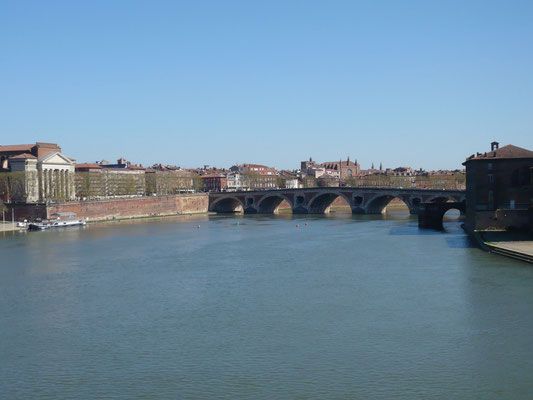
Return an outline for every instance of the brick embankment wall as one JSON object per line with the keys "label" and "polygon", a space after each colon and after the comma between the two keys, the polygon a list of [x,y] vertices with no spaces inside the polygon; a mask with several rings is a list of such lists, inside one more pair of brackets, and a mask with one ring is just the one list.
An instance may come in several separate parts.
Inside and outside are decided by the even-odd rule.
{"label": "brick embankment wall", "polygon": [[48,219],[52,214],[59,212],[75,212],[79,218],[85,218],[91,221],[96,221],[135,218],[155,216],[165,216],[181,214],[188,214],[207,213],[208,209],[208,198],[207,194],[189,194],[185,195],[177,195],[146,197],[113,199],[69,202],[54,204],[47,207],[47,215]]}

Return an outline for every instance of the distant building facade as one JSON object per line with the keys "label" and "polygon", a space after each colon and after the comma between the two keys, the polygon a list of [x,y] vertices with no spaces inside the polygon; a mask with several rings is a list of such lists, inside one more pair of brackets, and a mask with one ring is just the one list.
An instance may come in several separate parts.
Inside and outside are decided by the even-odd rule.
{"label": "distant building facade", "polygon": [[115,165],[105,162],[76,164],[75,168],[76,174],[76,196],[81,199],[93,199],[115,197],[142,196],[147,193],[145,168],[139,165],[133,164],[120,157]]}
{"label": "distant building facade", "polygon": [[280,175],[280,180],[282,183],[283,188],[291,189],[295,189],[302,188],[303,186],[301,181],[297,173],[289,171],[281,171],[279,175]]}
{"label": "distant building facade", "polygon": [[243,191],[250,190],[249,182],[244,175],[239,172],[231,172],[227,174],[227,191]]}
{"label": "distant building facade", "polygon": [[155,165],[145,171],[146,189],[148,195],[168,195],[186,192],[194,192],[197,188],[198,175],[193,171],[182,169],[164,167],[160,165]]}
{"label": "distant building facade", "polygon": [[201,176],[203,191],[206,192],[214,191],[218,192],[227,190],[227,176],[224,174],[209,174]]}
{"label": "distant building facade", "polygon": [[278,171],[274,168],[258,164],[243,164],[239,165],[235,165],[230,168],[231,173],[236,173],[240,174],[239,180],[242,186],[251,190],[257,190],[274,189],[279,187],[278,180]]}
{"label": "distant building facade", "polygon": [[2,200],[12,202],[35,203],[41,202],[73,200],[76,196],[74,182],[75,160],[62,154],[61,149],[57,144],[51,143],[38,142],[34,144],[10,145],[0,146],[0,189]]}
{"label": "distant building facade", "polygon": [[341,182],[352,179],[361,175],[360,165],[356,162],[358,161],[352,162],[349,157],[344,161],[340,160],[320,163],[315,162],[311,157],[308,161],[302,161],[300,164],[300,169],[302,178],[312,178],[317,180],[320,179],[321,184],[332,184],[335,186],[339,186]]}
{"label": "distant building facade", "polygon": [[504,229],[531,229],[530,221],[533,204],[533,151],[511,145],[507,145],[500,148],[498,142],[492,142],[491,151],[477,154],[470,156],[463,164],[466,168],[466,215],[465,228],[470,232],[477,230]]}
{"label": "distant building facade", "polygon": [[360,167],[356,160],[355,162],[350,161],[349,156],[346,161],[325,162],[320,165],[325,168],[327,175],[334,177],[338,177],[341,181],[343,180],[350,179],[359,175],[360,175]]}

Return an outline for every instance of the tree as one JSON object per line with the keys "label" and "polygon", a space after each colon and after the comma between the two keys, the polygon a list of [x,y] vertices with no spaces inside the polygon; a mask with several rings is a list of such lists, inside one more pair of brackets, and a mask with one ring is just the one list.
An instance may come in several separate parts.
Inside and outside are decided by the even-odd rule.
{"label": "tree", "polygon": [[195,191],[198,192],[203,192],[204,186],[204,185],[203,181],[201,177],[197,175],[196,175],[192,178],[193,180],[193,186]]}

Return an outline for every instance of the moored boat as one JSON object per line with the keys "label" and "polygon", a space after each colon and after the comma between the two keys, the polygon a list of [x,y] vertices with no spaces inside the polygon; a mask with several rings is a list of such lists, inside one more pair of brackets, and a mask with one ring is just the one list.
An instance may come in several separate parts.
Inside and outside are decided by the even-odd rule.
{"label": "moored boat", "polygon": [[58,213],[52,214],[53,219],[29,223],[28,228],[29,230],[38,231],[45,230],[53,228],[65,227],[78,226],[82,226],[86,225],[86,221],[82,219],[77,219],[75,213],[67,212],[62,212]]}

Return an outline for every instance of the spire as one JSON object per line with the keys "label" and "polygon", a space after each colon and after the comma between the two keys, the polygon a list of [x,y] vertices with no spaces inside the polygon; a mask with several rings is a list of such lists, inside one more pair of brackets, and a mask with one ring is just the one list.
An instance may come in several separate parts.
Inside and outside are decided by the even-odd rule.
{"label": "spire", "polygon": [[382,164],[380,161],[380,165],[379,170],[381,171],[383,169]]}

